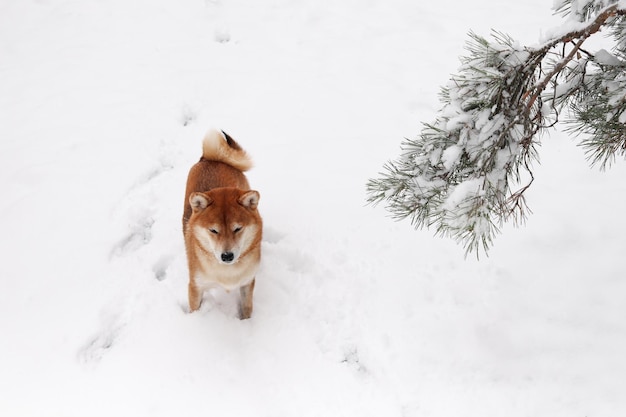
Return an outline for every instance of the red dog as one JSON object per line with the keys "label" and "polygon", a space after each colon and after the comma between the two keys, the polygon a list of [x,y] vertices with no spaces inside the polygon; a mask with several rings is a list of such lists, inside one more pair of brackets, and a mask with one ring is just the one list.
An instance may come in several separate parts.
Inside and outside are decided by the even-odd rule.
{"label": "red dog", "polygon": [[190,170],[187,181],[184,212],[182,221],[189,269],[189,305],[192,312],[200,307],[204,291],[219,286],[228,290],[240,289],[239,314],[240,319],[250,318],[253,308],[253,293],[255,282],[255,276],[259,267],[261,255],[262,220],[257,209],[260,196],[258,192],[250,189],[247,179],[243,172],[251,168],[252,163],[245,151],[226,133],[212,129],[206,135],[203,142],[203,154],[199,161]]}

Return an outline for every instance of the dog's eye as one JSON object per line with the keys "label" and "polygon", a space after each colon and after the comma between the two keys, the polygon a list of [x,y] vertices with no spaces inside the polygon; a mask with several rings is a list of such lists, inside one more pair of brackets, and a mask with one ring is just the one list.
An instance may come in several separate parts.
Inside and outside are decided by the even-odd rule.
{"label": "dog's eye", "polygon": [[218,234],[219,232],[215,229],[212,228],[208,230],[210,231],[210,232],[214,234]]}
{"label": "dog's eye", "polygon": [[233,231],[233,233],[237,233],[241,231],[242,229],[242,227],[235,227]]}

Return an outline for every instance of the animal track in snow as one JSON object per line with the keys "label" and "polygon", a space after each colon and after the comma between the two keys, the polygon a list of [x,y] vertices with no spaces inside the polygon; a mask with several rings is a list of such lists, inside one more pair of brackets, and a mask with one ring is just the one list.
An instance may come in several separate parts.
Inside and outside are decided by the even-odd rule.
{"label": "animal track in snow", "polygon": [[198,114],[192,107],[188,105],[184,105],[181,112],[180,118],[179,120],[183,127],[186,127],[193,123],[198,118]]}
{"label": "animal track in snow", "polygon": [[161,281],[165,280],[167,276],[167,271],[173,259],[174,255],[169,254],[167,255],[162,255],[156,262],[152,268],[153,273],[154,271],[154,276],[156,280]]}
{"label": "animal track in snow", "polygon": [[111,349],[122,330],[125,325],[115,319],[112,319],[109,324],[105,326],[94,336],[79,350],[78,355],[79,361],[84,364],[93,364],[99,362],[106,353]]}
{"label": "animal track in snow", "polygon": [[133,227],[128,235],[121,239],[113,248],[110,255],[121,256],[136,250],[142,246],[148,244],[152,238],[152,227],[154,224],[154,219],[147,217]]}
{"label": "animal track in snow", "polygon": [[362,364],[357,347],[355,346],[350,346],[345,349],[344,353],[344,357],[341,362],[346,365],[360,373],[368,373],[367,368]]}
{"label": "animal track in snow", "polygon": [[231,41],[231,36],[229,32],[225,30],[216,30],[214,34],[214,40],[219,43],[223,44],[227,43]]}

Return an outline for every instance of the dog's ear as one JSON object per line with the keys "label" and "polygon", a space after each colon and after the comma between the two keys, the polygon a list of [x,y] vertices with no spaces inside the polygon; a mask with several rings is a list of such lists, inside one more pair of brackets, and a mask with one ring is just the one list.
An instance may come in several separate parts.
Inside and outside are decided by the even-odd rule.
{"label": "dog's ear", "polygon": [[203,193],[195,192],[190,195],[189,199],[189,203],[193,211],[194,212],[198,212],[203,210],[211,204],[213,203],[213,200],[207,195]]}
{"label": "dog's ear", "polygon": [[253,210],[257,208],[260,197],[260,194],[256,191],[252,190],[246,192],[239,197],[238,203],[245,207]]}

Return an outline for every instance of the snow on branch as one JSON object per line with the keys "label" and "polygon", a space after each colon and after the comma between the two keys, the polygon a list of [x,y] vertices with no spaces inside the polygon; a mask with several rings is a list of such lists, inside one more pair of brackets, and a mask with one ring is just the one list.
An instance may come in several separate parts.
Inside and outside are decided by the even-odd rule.
{"label": "snow on branch", "polygon": [[[528,211],[524,195],[534,179],[531,169],[532,162],[537,160],[538,135],[559,121],[560,113],[565,107],[574,117],[566,121],[574,131],[591,134],[583,143],[593,161],[605,164],[617,153],[625,154],[626,146],[624,123],[626,119],[626,77],[624,73],[626,59],[626,26],[623,17],[626,13],[624,4],[613,1],[594,1],[560,0],[556,6],[557,12],[568,13],[584,23],[566,24],[559,37],[552,38],[535,48],[522,47],[506,34],[495,32],[490,41],[471,32],[467,46],[468,56],[462,57],[459,71],[440,92],[442,106],[434,122],[425,124],[418,138],[405,140],[402,144],[402,155],[395,161],[387,163],[380,178],[370,180],[367,185],[369,203],[386,201],[388,210],[397,218],[410,218],[415,228],[433,227],[439,235],[451,237],[464,245],[467,253],[487,251],[502,223],[511,219],[517,224],[524,220]],[[602,50],[594,56],[583,49],[584,42],[606,25],[611,27],[617,44],[614,54]]]}

